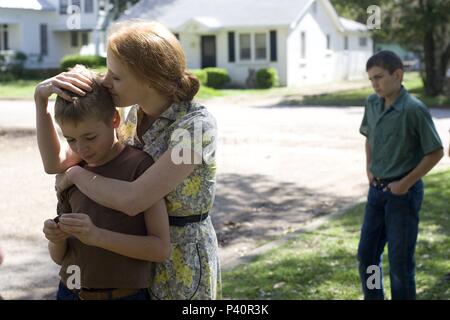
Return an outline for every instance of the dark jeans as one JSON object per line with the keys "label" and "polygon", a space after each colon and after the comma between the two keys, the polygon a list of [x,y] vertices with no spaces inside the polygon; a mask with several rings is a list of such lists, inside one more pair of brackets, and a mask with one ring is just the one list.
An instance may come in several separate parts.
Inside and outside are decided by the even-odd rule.
{"label": "dark jeans", "polygon": [[[79,300],[78,296],[70,290],[61,282],[60,281],[56,298],[58,300]],[[147,289],[140,289],[137,293],[132,295],[121,298],[115,300],[150,300],[150,296]]]}
{"label": "dark jeans", "polygon": [[[391,291],[392,299],[416,299],[415,274],[415,264],[414,255],[418,232],[419,218],[419,213],[423,198],[423,183],[420,179],[405,195],[397,196],[388,191],[384,191],[370,186],[358,250],[359,272],[365,299],[384,299],[382,271],[381,266],[382,255],[386,242],[388,245],[388,252],[390,275]],[[367,280],[373,284],[369,278],[375,273],[367,271],[369,266],[377,266],[379,269],[381,288],[369,288]]]}

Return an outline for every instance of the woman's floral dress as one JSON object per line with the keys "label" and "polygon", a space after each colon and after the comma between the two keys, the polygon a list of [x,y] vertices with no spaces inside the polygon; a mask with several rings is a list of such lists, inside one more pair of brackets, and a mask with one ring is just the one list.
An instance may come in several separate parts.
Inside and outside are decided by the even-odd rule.
{"label": "woman's floral dress", "polygon": [[[129,144],[140,147],[152,157],[155,162],[167,149],[172,148],[172,159],[179,159],[179,153],[177,148],[186,147],[202,155],[202,159],[194,160],[200,163],[186,179],[165,197],[168,212],[169,216],[188,216],[206,214],[212,209],[215,193],[215,189],[217,129],[215,120],[203,106],[193,102],[175,103],[158,117],[142,137],[143,145],[137,136],[136,129],[140,112],[137,106],[132,106],[118,131],[119,138]],[[152,264],[152,273],[149,288],[152,299],[221,299],[221,276],[218,255],[218,246],[216,234],[209,216],[201,222],[191,223],[183,227],[170,226],[170,234],[172,246],[171,257],[165,262]],[[125,111],[121,109],[123,120]],[[189,155],[190,151],[182,154]]]}

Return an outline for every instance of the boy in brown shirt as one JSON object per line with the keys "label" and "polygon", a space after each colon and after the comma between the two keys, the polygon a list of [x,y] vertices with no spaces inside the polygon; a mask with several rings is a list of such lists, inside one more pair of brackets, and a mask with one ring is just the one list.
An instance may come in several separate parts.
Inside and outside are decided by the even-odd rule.
{"label": "boy in brown shirt", "polygon": [[[56,299],[97,299],[124,300],[149,298],[147,290],[150,272],[150,261],[161,262],[169,256],[170,246],[168,220],[165,204],[163,199],[151,208],[140,214],[132,217],[94,202],[73,186],[58,196],[58,219],[45,221],[43,230],[49,242],[50,257],[61,266],[60,275],[61,280]],[[115,129],[119,126],[120,117],[106,88],[102,87],[101,80],[98,76],[81,66],[75,66],[75,71],[82,73],[93,81],[93,90],[84,97],[72,97],[73,102],[69,102],[58,97],[55,106],[55,118],[72,151],[81,157],[79,165],[102,176],[129,181],[136,180],[154,161],[144,152],[122,144],[117,139]]]}

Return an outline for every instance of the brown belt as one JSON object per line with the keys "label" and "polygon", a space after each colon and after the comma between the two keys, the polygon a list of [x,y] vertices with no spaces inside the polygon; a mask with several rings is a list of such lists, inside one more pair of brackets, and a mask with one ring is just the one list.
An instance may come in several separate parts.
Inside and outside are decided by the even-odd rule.
{"label": "brown belt", "polygon": [[118,299],[138,293],[139,289],[129,289],[125,288],[113,289],[101,289],[91,290],[83,288],[76,292],[75,292],[78,296],[80,300],[109,300]]}

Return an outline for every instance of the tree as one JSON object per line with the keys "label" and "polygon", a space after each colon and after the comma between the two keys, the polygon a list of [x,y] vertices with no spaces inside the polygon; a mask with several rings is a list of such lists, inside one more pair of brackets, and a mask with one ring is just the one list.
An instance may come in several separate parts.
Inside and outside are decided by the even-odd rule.
{"label": "tree", "polygon": [[[399,43],[404,47],[418,54],[425,67],[421,72],[426,94],[430,96],[435,96],[443,93],[444,89],[446,72],[450,62],[450,0],[386,0],[377,2],[382,11],[382,29],[374,31],[374,41],[390,41]],[[340,14],[354,20],[364,23],[367,18],[366,10],[373,0],[332,0],[334,6]]]}

